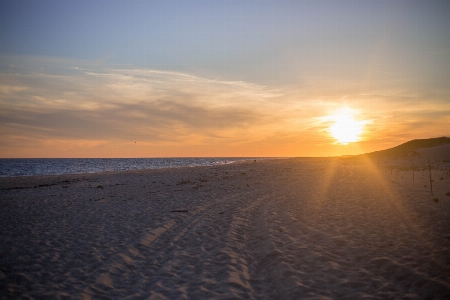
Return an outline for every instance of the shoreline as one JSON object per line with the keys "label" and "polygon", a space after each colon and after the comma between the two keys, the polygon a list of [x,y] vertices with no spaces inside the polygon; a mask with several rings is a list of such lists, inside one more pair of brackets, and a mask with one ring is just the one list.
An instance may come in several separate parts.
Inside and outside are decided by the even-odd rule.
{"label": "shoreline", "polygon": [[[367,162],[351,163],[340,158],[293,158],[243,162],[217,166],[138,170],[121,172],[12,178],[0,178],[0,224],[3,246],[0,250],[0,293],[8,297],[100,298],[149,298],[154,299],[205,298],[271,299],[348,298],[442,298],[450,296],[450,229],[450,196],[446,196],[450,180],[450,174],[433,183],[434,197],[430,193],[425,172],[417,172],[414,184],[411,179],[412,171],[404,170],[390,171]],[[440,171],[432,170],[433,176],[438,176]]]}
{"label": "shoreline", "polygon": [[[24,186],[11,186],[14,185],[18,185],[15,183],[30,182],[37,182],[40,184],[47,184],[47,182],[54,183],[63,183],[67,180],[76,180],[74,181],[89,179],[90,177],[135,174],[157,172],[164,172],[174,170],[186,170],[198,168],[212,168],[221,166],[242,164],[243,163],[254,163],[253,160],[245,160],[215,165],[199,166],[184,166],[176,167],[154,168],[140,169],[117,171],[87,172],[89,173],[60,174],[42,175],[7,176],[0,176],[0,190],[25,189],[39,187],[38,185],[30,183]],[[271,159],[263,159],[266,161],[273,160]]]}
{"label": "shoreline", "polygon": [[[145,166],[140,168],[119,170],[81,171],[74,171],[74,173],[45,174],[15,175],[0,175],[0,178],[19,177],[46,176],[74,175],[87,174],[107,173],[114,172],[119,172],[136,171],[147,170],[170,169],[174,168],[195,167],[201,166],[203,167],[229,164],[242,162],[245,161],[251,161],[258,160],[258,161],[270,159],[279,159],[281,158],[231,158],[183,158],[186,159],[195,160],[222,159],[226,159],[230,161],[218,161],[208,164],[198,164],[191,162],[186,162],[185,161],[186,165],[179,165],[175,164],[171,165],[170,164],[161,166],[157,165],[149,166]],[[85,158],[77,159],[69,159],[50,158],[46,159],[35,159],[38,160],[104,160],[131,160],[129,161],[138,160],[142,160],[133,158],[127,159],[116,158],[112,159],[104,159],[100,158],[98,159],[94,158],[84,159]],[[147,160],[157,160],[161,158],[150,158]],[[35,160],[33,159],[16,159],[19,160]],[[176,160],[179,158],[168,158],[168,160],[172,159]],[[3,159],[6,160],[16,160],[14,159]],[[237,159],[233,161],[231,161],[232,159]],[[61,165],[59,168],[63,168]],[[65,166],[66,168],[71,166]]]}

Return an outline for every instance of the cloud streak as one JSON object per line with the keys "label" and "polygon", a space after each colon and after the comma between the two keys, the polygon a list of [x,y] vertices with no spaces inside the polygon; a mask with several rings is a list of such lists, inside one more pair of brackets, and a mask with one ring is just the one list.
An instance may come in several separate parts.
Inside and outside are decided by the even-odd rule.
{"label": "cloud streak", "polygon": [[[331,116],[337,110],[346,106],[356,109],[359,118],[367,124],[363,138],[367,140],[375,138],[384,139],[389,143],[396,144],[400,136],[407,138],[427,137],[431,129],[438,128],[433,135],[448,134],[449,115],[447,91],[436,91],[425,101],[426,94],[416,91],[408,92],[404,90],[366,88],[364,94],[358,89],[352,93],[353,82],[342,81],[339,89],[326,87],[327,83],[304,85],[300,90],[297,86],[270,87],[248,82],[213,79],[186,73],[152,69],[111,67],[96,63],[33,57],[0,57],[2,67],[0,75],[0,134],[3,144],[0,148],[0,156],[17,156],[17,149],[22,148],[20,156],[160,156],[169,155],[182,156],[190,148],[194,155],[207,156],[226,155],[292,155],[337,154],[318,149],[325,146],[336,147],[328,129],[330,125],[326,116]],[[128,147],[135,142],[142,146],[138,152]],[[410,130],[419,123],[422,127],[408,135],[405,131]],[[60,154],[63,148],[82,149],[74,154],[65,150]],[[162,149],[159,153],[152,152],[155,147]],[[50,146],[54,151],[46,154]],[[119,145],[128,145],[121,150]],[[84,149],[97,149],[90,152]]]}
{"label": "cloud streak", "polygon": [[[202,144],[204,140],[219,139],[226,139],[231,143],[236,140],[236,133],[253,132],[258,125],[274,123],[275,114],[269,113],[269,103],[265,100],[280,97],[280,93],[259,85],[241,82],[213,80],[183,73],[140,69],[122,69],[87,67],[72,67],[53,72],[32,69],[25,72],[3,72],[0,76],[7,84],[0,84],[0,104],[2,108],[0,115],[1,136],[7,141],[10,136],[39,136],[45,139],[101,140],[134,141],[161,143]],[[252,135],[256,139],[263,134],[259,132]]]}

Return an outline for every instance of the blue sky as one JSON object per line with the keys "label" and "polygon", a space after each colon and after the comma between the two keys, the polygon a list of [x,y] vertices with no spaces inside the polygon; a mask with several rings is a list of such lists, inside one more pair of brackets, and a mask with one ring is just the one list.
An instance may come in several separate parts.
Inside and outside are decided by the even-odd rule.
{"label": "blue sky", "polygon": [[[41,156],[51,152],[53,156],[182,156],[195,156],[270,155],[328,155],[352,153],[383,148],[414,138],[449,134],[450,92],[450,3],[446,1],[184,1],[42,1],[1,1],[0,7],[0,108],[1,135],[4,141],[0,155]],[[342,107],[351,107],[366,127],[358,145],[337,145],[327,130],[326,117]],[[57,143],[66,145],[83,144],[84,148],[75,153],[56,147]],[[131,117],[136,111],[145,112],[136,124]],[[131,148],[136,139],[144,146]],[[111,129],[111,123],[120,124],[121,129]],[[38,132],[41,142],[33,138]],[[156,113],[160,121],[153,122]],[[171,136],[170,142],[161,136]],[[48,122],[41,122],[46,115]]]}

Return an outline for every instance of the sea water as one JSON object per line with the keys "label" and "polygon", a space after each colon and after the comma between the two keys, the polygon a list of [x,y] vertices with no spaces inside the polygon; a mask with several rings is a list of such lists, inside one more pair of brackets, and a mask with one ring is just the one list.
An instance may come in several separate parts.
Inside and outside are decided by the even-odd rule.
{"label": "sea water", "polygon": [[0,159],[0,177],[49,175],[75,174],[105,172],[110,171],[122,171],[148,169],[175,168],[182,167],[209,166],[233,163],[237,161],[260,159],[262,158],[99,158],[47,159]]}

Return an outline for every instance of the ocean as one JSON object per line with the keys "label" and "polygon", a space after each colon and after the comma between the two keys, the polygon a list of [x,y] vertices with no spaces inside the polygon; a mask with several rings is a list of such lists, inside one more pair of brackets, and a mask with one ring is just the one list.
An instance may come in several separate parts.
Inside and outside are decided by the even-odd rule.
{"label": "ocean", "polygon": [[68,158],[70,159],[62,158],[55,159],[49,158],[43,159],[0,159],[0,177],[31,176],[93,173],[112,171],[123,171],[147,169],[155,169],[202,166],[209,166],[227,164],[232,163],[237,161],[261,159],[262,158]]}

